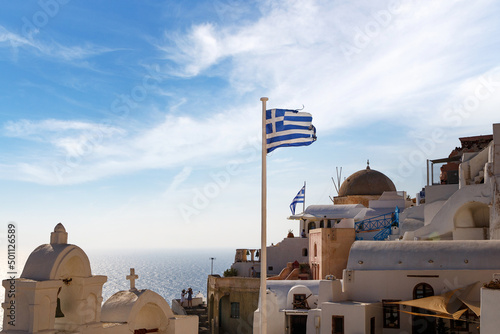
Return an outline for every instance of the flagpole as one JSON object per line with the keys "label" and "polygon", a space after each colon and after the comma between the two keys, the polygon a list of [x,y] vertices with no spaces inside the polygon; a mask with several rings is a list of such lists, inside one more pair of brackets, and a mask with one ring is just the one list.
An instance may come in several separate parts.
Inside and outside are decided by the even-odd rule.
{"label": "flagpole", "polygon": [[261,97],[262,105],[262,166],[261,203],[261,246],[260,259],[261,263],[260,286],[260,334],[267,334],[267,310],[266,295],[267,289],[266,285],[267,273],[267,263],[266,232],[267,226],[266,222],[267,210],[267,195],[266,172],[267,143],[266,128],[266,101],[268,101],[268,97]]}
{"label": "flagpole", "polygon": [[306,188],[306,181],[304,181],[304,193],[303,208],[303,214],[305,211],[305,200],[306,196],[305,198]]}

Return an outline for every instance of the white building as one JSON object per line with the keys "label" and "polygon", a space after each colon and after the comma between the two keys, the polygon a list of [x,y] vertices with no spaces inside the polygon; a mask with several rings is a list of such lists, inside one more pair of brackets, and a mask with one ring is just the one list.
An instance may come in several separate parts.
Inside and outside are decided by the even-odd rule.
{"label": "white building", "polygon": [[166,301],[158,294],[150,290],[136,290],[135,281],[138,277],[133,270],[127,278],[131,281],[130,290],[117,292],[102,305],[102,286],[107,280],[106,276],[92,274],[89,259],[83,250],[77,246],[67,243],[68,235],[63,225],[59,223],[51,234],[50,243],[37,247],[28,258],[20,278],[3,280],[2,284],[6,290],[5,301],[2,305],[4,310],[3,329],[2,333],[16,334],[33,333],[98,333],[106,334],[144,333],[193,334],[198,333],[198,316],[175,316]]}
{"label": "white building", "polygon": [[[441,316],[447,318],[460,315],[469,321],[452,321],[448,319],[443,319],[443,325],[456,331],[468,333],[478,333],[479,317],[473,312],[481,309],[495,307],[500,301],[500,294],[495,294],[488,300],[481,300],[481,285],[492,280],[493,275],[500,272],[500,241],[424,241],[420,242],[372,241],[356,241],[352,246],[347,267],[341,280],[301,281],[271,281],[267,284],[268,322],[268,333],[435,333],[439,318],[425,316],[428,311],[401,304],[388,304],[392,302],[410,301],[426,297],[437,296],[450,292],[454,297],[449,302],[440,297],[435,300],[420,300],[424,304],[437,304],[436,300],[443,305]],[[256,310],[254,318],[254,333],[260,333],[260,310]],[[487,319],[487,323],[499,321],[495,315]],[[306,297],[308,308],[300,303]],[[464,309],[463,315],[455,312]],[[406,312],[415,312],[415,316]]]}
{"label": "white building", "polygon": [[[459,160],[458,185],[433,185],[425,188],[425,205],[408,208],[400,215],[401,240],[389,241],[357,241],[352,245],[342,279],[323,280],[310,282],[298,281],[268,281],[267,286],[267,332],[275,334],[282,333],[378,333],[436,333],[447,328],[453,333],[480,333],[495,334],[499,332],[500,324],[498,309],[500,302],[500,191],[500,124],[493,124],[493,141],[483,151],[472,153],[464,153]],[[254,333],[260,333],[260,308],[254,315]],[[494,279],[498,279],[487,288],[481,287]]]}
{"label": "white building", "polygon": [[493,140],[480,152],[462,154],[460,161],[458,173],[459,184],[429,185],[425,187],[425,204],[407,209],[400,217],[401,222],[400,227],[405,240],[417,239],[422,240],[430,239],[451,240],[477,240],[500,239],[500,191],[499,187],[500,181],[500,124],[493,124]]}
{"label": "white building", "polygon": [[[278,275],[286,268],[289,263],[297,261],[304,264],[308,263],[309,258],[308,253],[309,242],[308,238],[294,237],[287,237],[280,242],[267,247],[267,275],[271,276]],[[237,249],[236,252],[235,261],[230,267],[237,270],[238,276],[243,277],[252,277],[252,272],[254,272],[254,277],[260,277],[260,260],[258,250],[254,249]]]}

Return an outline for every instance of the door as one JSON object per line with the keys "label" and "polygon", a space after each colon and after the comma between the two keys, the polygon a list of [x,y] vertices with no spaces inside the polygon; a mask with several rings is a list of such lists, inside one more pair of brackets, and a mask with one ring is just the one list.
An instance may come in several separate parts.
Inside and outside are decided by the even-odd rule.
{"label": "door", "polygon": [[306,334],[307,315],[294,315],[290,316],[290,326],[291,330],[290,333],[293,334]]}
{"label": "door", "polygon": [[344,316],[332,316],[332,334],[344,334]]}

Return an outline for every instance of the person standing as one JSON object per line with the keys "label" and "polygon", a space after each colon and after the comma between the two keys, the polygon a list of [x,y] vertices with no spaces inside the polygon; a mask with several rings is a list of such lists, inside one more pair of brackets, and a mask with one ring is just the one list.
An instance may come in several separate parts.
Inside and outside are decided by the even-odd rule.
{"label": "person standing", "polygon": [[180,303],[181,301],[181,305],[182,307],[185,305],[183,305],[185,301],[185,297],[186,293],[185,289],[183,289],[181,295],[181,299]]}
{"label": "person standing", "polygon": [[192,299],[193,291],[190,286],[187,291],[188,297],[187,299],[188,303],[188,308],[192,308]]}

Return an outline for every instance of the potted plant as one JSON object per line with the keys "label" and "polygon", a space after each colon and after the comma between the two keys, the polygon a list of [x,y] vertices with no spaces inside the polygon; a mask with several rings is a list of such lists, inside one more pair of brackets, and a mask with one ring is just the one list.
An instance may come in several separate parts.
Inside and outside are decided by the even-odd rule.
{"label": "potted plant", "polygon": [[288,230],[287,238],[294,238],[293,230],[291,229]]}

